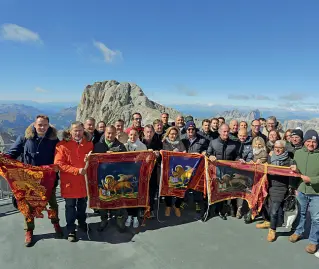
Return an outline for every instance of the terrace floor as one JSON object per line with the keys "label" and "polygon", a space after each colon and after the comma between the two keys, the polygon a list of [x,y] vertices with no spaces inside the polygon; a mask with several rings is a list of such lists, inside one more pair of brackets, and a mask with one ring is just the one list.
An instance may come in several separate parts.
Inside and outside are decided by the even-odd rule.
{"label": "terrace floor", "polygon": [[[176,268],[189,269],[211,268],[218,269],[227,269],[232,268],[245,269],[256,268],[261,269],[278,268],[301,269],[319,269],[319,259],[313,255],[307,254],[304,250],[308,240],[303,240],[294,244],[288,242],[287,235],[281,234],[277,241],[269,244],[266,240],[267,230],[256,230],[255,224],[246,225],[242,220],[230,218],[226,221],[216,218],[211,219],[205,223],[195,221],[193,210],[185,210],[182,217],[178,219],[173,215],[169,218],[164,218],[163,208],[160,209],[160,223],[156,220],[148,220],[145,227],[141,227],[138,231],[130,229],[124,233],[119,233],[114,225],[110,224],[104,232],[98,234],[96,230],[99,217],[92,214],[88,219],[91,228],[90,241],[86,234],[79,233],[80,240],[76,243],[71,243],[66,240],[60,240],[54,239],[53,228],[48,219],[36,219],[35,239],[37,243],[31,248],[24,247],[23,217],[10,205],[0,204],[0,269],[17,269],[21,267],[25,269],[83,269],[93,268],[132,269],[136,268],[159,269],[172,269]],[[60,199],[60,209],[61,225],[65,227],[64,202]],[[280,228],[283,233],[284,228]]]}

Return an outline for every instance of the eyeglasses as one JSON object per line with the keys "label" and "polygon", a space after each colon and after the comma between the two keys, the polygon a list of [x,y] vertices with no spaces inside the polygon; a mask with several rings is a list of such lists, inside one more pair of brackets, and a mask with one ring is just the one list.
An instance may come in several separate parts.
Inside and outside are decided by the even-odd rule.
{"label": "eyeglasses", "polygon": [[196,129],[192,128],[188,128],[190,129],[187,129],[187,131],[194,131]]}
{"label": "eyeglasses", "polygon": [[141,118],[134,118],[134,120],[139,120],[139,121],[143,119]]}

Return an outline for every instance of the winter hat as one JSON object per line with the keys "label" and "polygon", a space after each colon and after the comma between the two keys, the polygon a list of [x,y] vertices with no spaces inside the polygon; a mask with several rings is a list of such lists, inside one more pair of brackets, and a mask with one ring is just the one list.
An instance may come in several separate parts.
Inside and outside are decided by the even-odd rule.
{"label": "winter hat", "polygon": [[304,138],[304,142],[306,142],[308,140],[313,139],[311,140],[316,140],[317,144],[319,141],[318,133],[314,130],[309,130],[305,133]]}
{"label": "winter hat", "polygon": [[299,129],[294,129],[293,131],[292,129],[291,136],[295,135],[300,137],[302,141],[303,139],[303,131]]}
{"label": "winter hat", "polygon": [[190,115],[185,117],[185,121],[186,123],[189,122],[193,122],[193,117]]}
{"label": "winter hat", "polygon": [[196,126],[194,122],[193,121],[189,121],[186,123],[186,127],[185,125],[186,130],[190,128],[190,127],[194,127],[192,128],[196,129]]}

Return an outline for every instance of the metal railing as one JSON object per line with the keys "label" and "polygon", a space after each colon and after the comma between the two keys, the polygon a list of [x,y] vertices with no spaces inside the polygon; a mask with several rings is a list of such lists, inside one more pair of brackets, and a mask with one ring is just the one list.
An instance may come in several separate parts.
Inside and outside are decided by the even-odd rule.
{"label": "metal railing", "polygon": [[[2,200],[11,199],[12,195],[13,195],[9,184],[8,183],[4,178],[0,176],[0,201]],[[5,152],[8,148],[9,149],[12,144],[0,144],[0,150],[1,152]]]}

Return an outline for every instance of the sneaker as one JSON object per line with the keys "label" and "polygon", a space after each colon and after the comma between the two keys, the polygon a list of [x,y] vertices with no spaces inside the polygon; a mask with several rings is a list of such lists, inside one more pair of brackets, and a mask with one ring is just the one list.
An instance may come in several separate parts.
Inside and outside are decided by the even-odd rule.
{"label": "sneaker", "polygon": [[252,221],[251,211],[250,211],[244,216],[244,220],[245,224],[249,224],[253,222]]}
{"label": "sneaker", "polygon": [[107,226],[108,224],[108,220],[102,220],[99,225],[98,230],[97,228],[98,232],[102,232]]}
{"label": "sneaker", "polygon": [[75,231],[68,234],[68,241],[71,242],[76,242],[76,232]]}
{"label": "sneaker", "polygon": [[137,217],[134,217],[133,220],[133,228],[138,228],[139,226],[139,222]]}
{"label": "sneaker", "polygon": [[25,246],[27,247],[31,247],[33,242],[32,243],[33,235],[33,231],[26,231],[25,236]]}
{"label": "sneaker", "polygon": [[307,245],[305,249],[306,252],[310,254],[315,254],[317,250],[317,245],[315,244],[311,244],[311,243]]}
{"label": "sneaker", "polygon": [[259,229],[269,229],[270,227],[270,222],[268,221],[264,221],[261,223],[256,224],[256,228]]}
{"label": "sneaker", "polygon": [[55,230],[55,238],[60,239],[62,239],[64,235],[63,236],[63,232],[62,229],[58,223],[53,225]]}
{"label": "sneaker", "polygon": [[126,221],[125,224],[126,227],[130,227],[132,222],[132,216],[128,216]]}
{"label": "sneaker", "polygon": [[290,242],[295,243],[301,239],[302,237],[302,235],[299,235],[294,233],[294,234],[291,235],[288,239]]}
{"label": "sneaker", "polygon": [[227,215],[225,214],[221,214],[223,213],[219,212],[219,217],[223,220],[227,220]]}
{"label": "sneaker", "polygon": [[270,242],[274,242],[276,239],[276,230],[270,229],[269,230],[267,237],[267,241]]}

